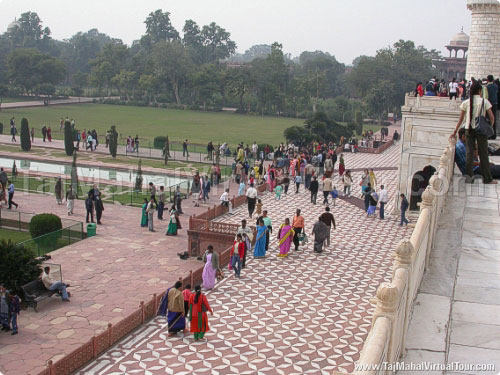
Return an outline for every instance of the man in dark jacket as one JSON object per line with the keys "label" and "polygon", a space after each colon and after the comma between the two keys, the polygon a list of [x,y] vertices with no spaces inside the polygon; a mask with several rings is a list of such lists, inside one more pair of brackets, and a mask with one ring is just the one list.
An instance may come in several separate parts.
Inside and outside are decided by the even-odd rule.
{"label": "man in dark jacket", "polygon": [[101,220],[103,210],[104,212],[103,202],[101,198],[101,193],[99,192],[95,200],[95,207],[97,223],[98,225],[102,225]]}
{"label": "man in dark jacket", "polygon": [[313,176],[312,180],[310,183],[309,189],[311,194],[311,203],[316,204],[317,195],[319,188],[319,184],[316,176]]}
{"label": "man in dark jacket", "polygon": [[406,198],[404,194],[402,194],[400,195],[401,201],[401,206],[400,204],[401,210],[401,217],[400,226],[403,226],[403,224],[404,222],[407,226],[409,222],[406,218],[406,211],[408,210],[409,206],[408,200]]}
{"label": "man in dark jacket", "polygon": [[94,203],[92,194],[89,193],[88,196],[85,201],[86,213],[86,223],[89,223],[89,214],[91,218],[91,222],[94,223],[94,213],[93,211],[94,207]]}

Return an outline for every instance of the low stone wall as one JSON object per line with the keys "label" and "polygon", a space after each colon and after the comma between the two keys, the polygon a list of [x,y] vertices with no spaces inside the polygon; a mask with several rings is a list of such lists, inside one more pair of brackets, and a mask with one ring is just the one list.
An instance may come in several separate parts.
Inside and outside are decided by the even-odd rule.
{"label": "low stone wall", "polygon": [[437,224],[441,215],[453,173],[455,145],[451,143],[446,148],[440,159],[439,169],[431,179],[429,185],[422,195],[419,217],[410,240],[404,240],[399,243],[394,253],[395,260],[393,265],[391,282],[380,284],[376,294],[376,307],[372,321],[372,326],[364,346],[355,371],[355,375],[389,374],[393,373],[383,365],[398,362],[405,352],[406,335],[415,299],[432,251]]}

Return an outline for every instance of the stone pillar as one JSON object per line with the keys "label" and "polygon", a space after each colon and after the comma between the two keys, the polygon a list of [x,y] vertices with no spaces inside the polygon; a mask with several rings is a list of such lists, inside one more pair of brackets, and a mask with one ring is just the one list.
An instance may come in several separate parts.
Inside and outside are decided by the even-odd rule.
{"label": "stone pillar", "polygon": [[467,7],[472,13],[472,19],[466,75],[467,81],[474,77],[477,79],[485,78],[489,73],[497,77],[500,75],[500,3],[496,0],[467,0]]}

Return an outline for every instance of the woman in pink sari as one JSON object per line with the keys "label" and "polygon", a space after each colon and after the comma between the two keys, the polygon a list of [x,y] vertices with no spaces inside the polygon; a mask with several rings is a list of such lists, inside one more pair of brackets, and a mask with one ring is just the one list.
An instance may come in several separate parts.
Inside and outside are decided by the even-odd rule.
{"label": "woman in pink sari", "polygon": [[273,192],[275,184],[275,178],[276,178],[275,174],[275,170],[273,165],[270,165],[268,169],[267,176],[268,174],[268,179],[269,191],[272,192]]}
{"label": "woman in pink sari", "polygon": [[294,231],[292,227],[288,218],[286,218],[284,224],[281,225],[278,233],[278,237],[280,250],[278,257],[287,257],[290,250],[294,235]]}

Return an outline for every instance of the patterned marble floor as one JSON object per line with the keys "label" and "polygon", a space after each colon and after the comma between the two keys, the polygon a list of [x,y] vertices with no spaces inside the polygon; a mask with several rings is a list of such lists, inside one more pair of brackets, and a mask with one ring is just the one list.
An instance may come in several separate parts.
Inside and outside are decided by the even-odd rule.
{"label": "patterned marble floor", "polygon": [[[369,302],[381,282],[389,280],[392,252],[399,241],[410,236],[411,228],[400,228],[396,219],[381,220],[368,218],[359,208],[338,199],[336,205],[330,205],[337,222],[337,230],[332,232],[332,245],[321,254],[313,253],[311,241],[301,250],[284,259],[276,257],[277,251],[276,232],[271,237],[270,249],[265,259],[250,259],[241,279],[236,279],[226,270],[226,278],[207,294],[215,315],[209,317],[211,329],[207,336],[207,342],[194,342],[191,334],[168,338],[165,319],[157,318],[111,349],[78,373],[81,374],[198,374],[330,374],[334,371],[352,372],[368,332],[373,308]],[[263,196],[264,209],[268,210],[275,229],[285,217],[292,217],[297,207],[302,209],[306,219],[306,233],[310,234],[314,220],[324,211],[324,206],[311,204],[307,193],[303,191],[298,194],[291,193],[277,202],[271,194]],[[388,186],[390,194],[394,194],[396,171],[384,171],[378,173]],[[232,214],[218,220],[236,223],[247,216],[246,207],[241,207]],[[394,166],[394,147],[383,156],[386,162],[377,163],[373,167]]]}

